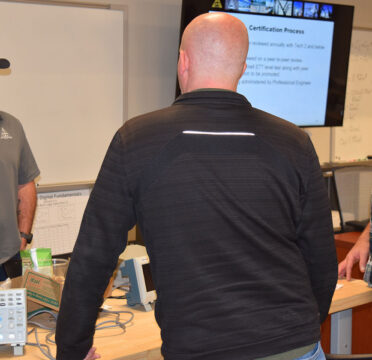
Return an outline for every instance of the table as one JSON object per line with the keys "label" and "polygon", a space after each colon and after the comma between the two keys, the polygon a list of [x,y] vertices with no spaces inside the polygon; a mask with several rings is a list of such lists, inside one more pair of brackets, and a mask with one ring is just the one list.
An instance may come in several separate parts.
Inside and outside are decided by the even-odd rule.
{"label": "table", "polygon": [[[160,330],[155,320],[153,311],[146,312],[140,306],[132,308],[127,306],[125,299],[107,299],[104,304],[112,306],[111,310],[122,311],[131,311],[135,314],[132,322],[126,325],[126,332],[119,328],[113,328],[96,331],[94,339],[94,344],[97,348],[98,352],[103,360],[159,360],[163,359],[160,351],[161,343]],[[25,355],[14,357],[12,348],[9,346],[0,347],[0,360],[7,359],[47,360],[37,347],[25,345]],[[41,343],[44,343],[46,334],[49,332],[38,328],[39,339]],[[28,342],[35,342],[34,333],[28,337]],[[122,314],[121,320],[129,319],[130,315]],[[106,315],[98,319],[97,323],[108,319]],[[54,357],[55,355],[55,346],[50,345]]]}
{"label": "table", "polygon": [[352,336],[352,308],[372,302],[372,289],[368,287],[365,281],[356,279],[351,281],[341,280],[337,283],[343,286],[335,291],[329,313],[331,314],[331,337],[330,352],[333,354],[351,354]]}
{"label": "table", "polygon": [[[134,318],[132,322],[128,324],[124,333],[121,329],[116,328],[97,331],[94,340],[94,344],[97,348],[103,359],[112,360],[159,360],[163,359],[160,352],[161,343],[160,330],[156,324],[153,311],[145,312],[141,307],[129,308],[124,299],[106,299],[105,304],[112,306],[112,310],[119,310],[124,311],[131,310],[134,314]],[[335,292],[330,310],[330,314],[332,314],[331,349],[331,353],[347,353],[351,348],[351,309],[360,305],[372,302],[372,289],[367,287],[366,283],[361,280],[354,280],[349,282],[345,280],[341,280],[338,282],[344,286]],[[12,349],[10,347],[0,347],[0,360],[5,359],[45,360],[46,358],[37,347],[26,346],[24,356],[14,358]],[[39,330],[40,337],[40,341],[43,342],[47,331]],[[34,342],[34,335],[30,335],[28,341]],[[128,315],[122,314],[122,320],[128,319]],[[55,347],[51,346],[53,355],[55,353]],[[98,322],[102,321],[104,319],[99,319]]]}

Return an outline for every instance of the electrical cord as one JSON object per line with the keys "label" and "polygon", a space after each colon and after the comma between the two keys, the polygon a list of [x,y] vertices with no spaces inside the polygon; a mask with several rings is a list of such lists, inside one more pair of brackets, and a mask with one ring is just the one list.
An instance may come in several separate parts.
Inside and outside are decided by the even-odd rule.
{"label": "electrical cord", "polygon": [[[55,340],[51,339],[55,335],[56,321],[57,323],[58,314],[55,312],[44,308],[34,311],[28,315],[28,325],[32,325],[35,327],[29,331],[28,335],[34,334],[36,343],[28,342],[27,341],[27,345],[38,347],[42,354],[46,357],[51,360],[55,360],[51,352],[50,348],[48,344],[52,344],[55,345]],[[124,334],[126,329],[126,325],[132,321],[134,317],[134,313],[130,311],[118,311],[108,310],[101,307],[100,312],[109,315],[113,315],[116,317],[112,320],[105,320],[97,323],[95,329],[97,331],[109,328],[113,328],[118,327],[122,329]],[[44,313],[48,313],[52,317],[48,319],[53,321],[53,326],[48,326],[38,321],[29,321],[33,318]],[[45,335],[45,340],[46,344],[40,343],[37,329],[39,328],[46,330],[51,330]],[[124,321],[120,321],[121,314],[129,314],[130,316],[128,320]],[[114,299],[121,299],[122,295],[117,297],[111,297]]]}
{"label": "electrical cord", "polygon": [[[38,347],[39,349],[42,353],[45,356],[49,359],[52,360],[56,360],[51,353],[50,347],[48,345],[39,343],[37,328],[33,328],[28,334],[30,334],[34,331],[36,343],[27,342],[27,345],[32,346]],[[42,349],[45,348],[46,348],[46,350]]]}
{"label": "electrical cord", "polygon": [[[58,316],[57,313],[52,311],[45,308],[44,308],[34,311],[28,315],[28,325],[32,325],[37,326],[43,329],[48,330],[53,330],[55,329],[55,325]],[[45,313],[50,314],[54,322],[53,326],[47,326],[44,324],[40,322],[34,321],[30,321],[32,318],[36,316]]]}
{"label": "electrical cord", "polygon": [[107,298],[112,299],[126,299],[126,295],[116,296],[112,296],[112,295]]}
{"label": "electrical cord", "polygon": [[[57,319],[58,315],[54,312],[45,308],[40,309],[32,312],[28,314],[28,325],[32,325],[35,327],[29,331],[27,335],[34,333],[36,342],[37,343],[27,342],[27,345],[38,347],[44,356],[51,360],[55,360],[51,353],[50,347],[46,344],[41,344],[39,341],[37,327],[47,330],[52,330],[52,333],[54,333]],[[50,314],[54,322],[53,326],[47,326],[40,322],[34,321],[29,321],[33,318],[44,313]]]}
{"label": "electrical cord", "polygon": [[114,296],[112,295],[107,298],[112,299],[126,299],[126,293],[129,292],[130,288],[130,286],[128,285],[120,285],[118,286],[113,286],[112,291],[116,290],[116,289],[124,291],[125,293],[124,295],[116,296]]}
{"label": "electrical cord", "polygon": [[[133,320],[134,316],[133,312],[129,311],[114,311],[103,309],[100,311],[103,313],[111,314],[116,316],[115,320],[109,320],[103,321],[96,325],[96,330],[100,330],[108,328],[119,327],[123,329],[125,333],[125,330],[126,324],[130,323]],[[118,320],[120,320],[120,315],[122,314],[129,314],[130,316],[129,320],[123,322]],[[112,323],[115,325],[108,325],[104,326],[102,325]]]}

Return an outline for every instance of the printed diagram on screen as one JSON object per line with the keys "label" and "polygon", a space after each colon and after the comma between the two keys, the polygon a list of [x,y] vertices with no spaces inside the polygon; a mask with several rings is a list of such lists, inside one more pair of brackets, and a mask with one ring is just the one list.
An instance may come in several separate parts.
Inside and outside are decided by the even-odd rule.
{"label": "printed diagram on screen", "polygon": [[51,248],[53,255],[63,254],[72,252],[78,233],[83,214],[89,197],[89,188],[84,190],[62,191],[38,194],[38,204],[33,228],[34,238],[32,247],[44,247]]}

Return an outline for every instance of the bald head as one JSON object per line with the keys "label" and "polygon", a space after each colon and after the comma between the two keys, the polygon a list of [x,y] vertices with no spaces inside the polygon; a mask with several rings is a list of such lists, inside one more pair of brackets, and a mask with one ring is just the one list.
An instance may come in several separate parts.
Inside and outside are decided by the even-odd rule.
{"label": "bald head", "polygon": [[245,70],[245,65],[248,48],[248,34],[245,25],[238,19],[230,15],[222,13],[212,13],[198,16],[187,26],[183,34],[180,49],[180,54],[178,68],[179,82],[182,93],[194,90],[198,88],[223,88],[235,91],[239,80]]}

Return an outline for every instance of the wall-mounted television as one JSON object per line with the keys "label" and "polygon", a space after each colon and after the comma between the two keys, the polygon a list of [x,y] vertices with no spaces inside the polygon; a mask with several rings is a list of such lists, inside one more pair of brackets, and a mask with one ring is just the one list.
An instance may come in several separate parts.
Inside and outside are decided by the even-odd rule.
{"label": "wall-mounted television", "polygon": [[249,50],[247,58],[247,70],[240,80],[237,91],[245,96],[251,102],[252,106],[271,113],[303,127],[326,126],[342,126],[345,106],[345,100],[354,6],[303,1],[267,0],[182,0],[181,34],[191,20],[202,13],[213,12],[225,12],[237,17],[246,25],[249,35]]}

